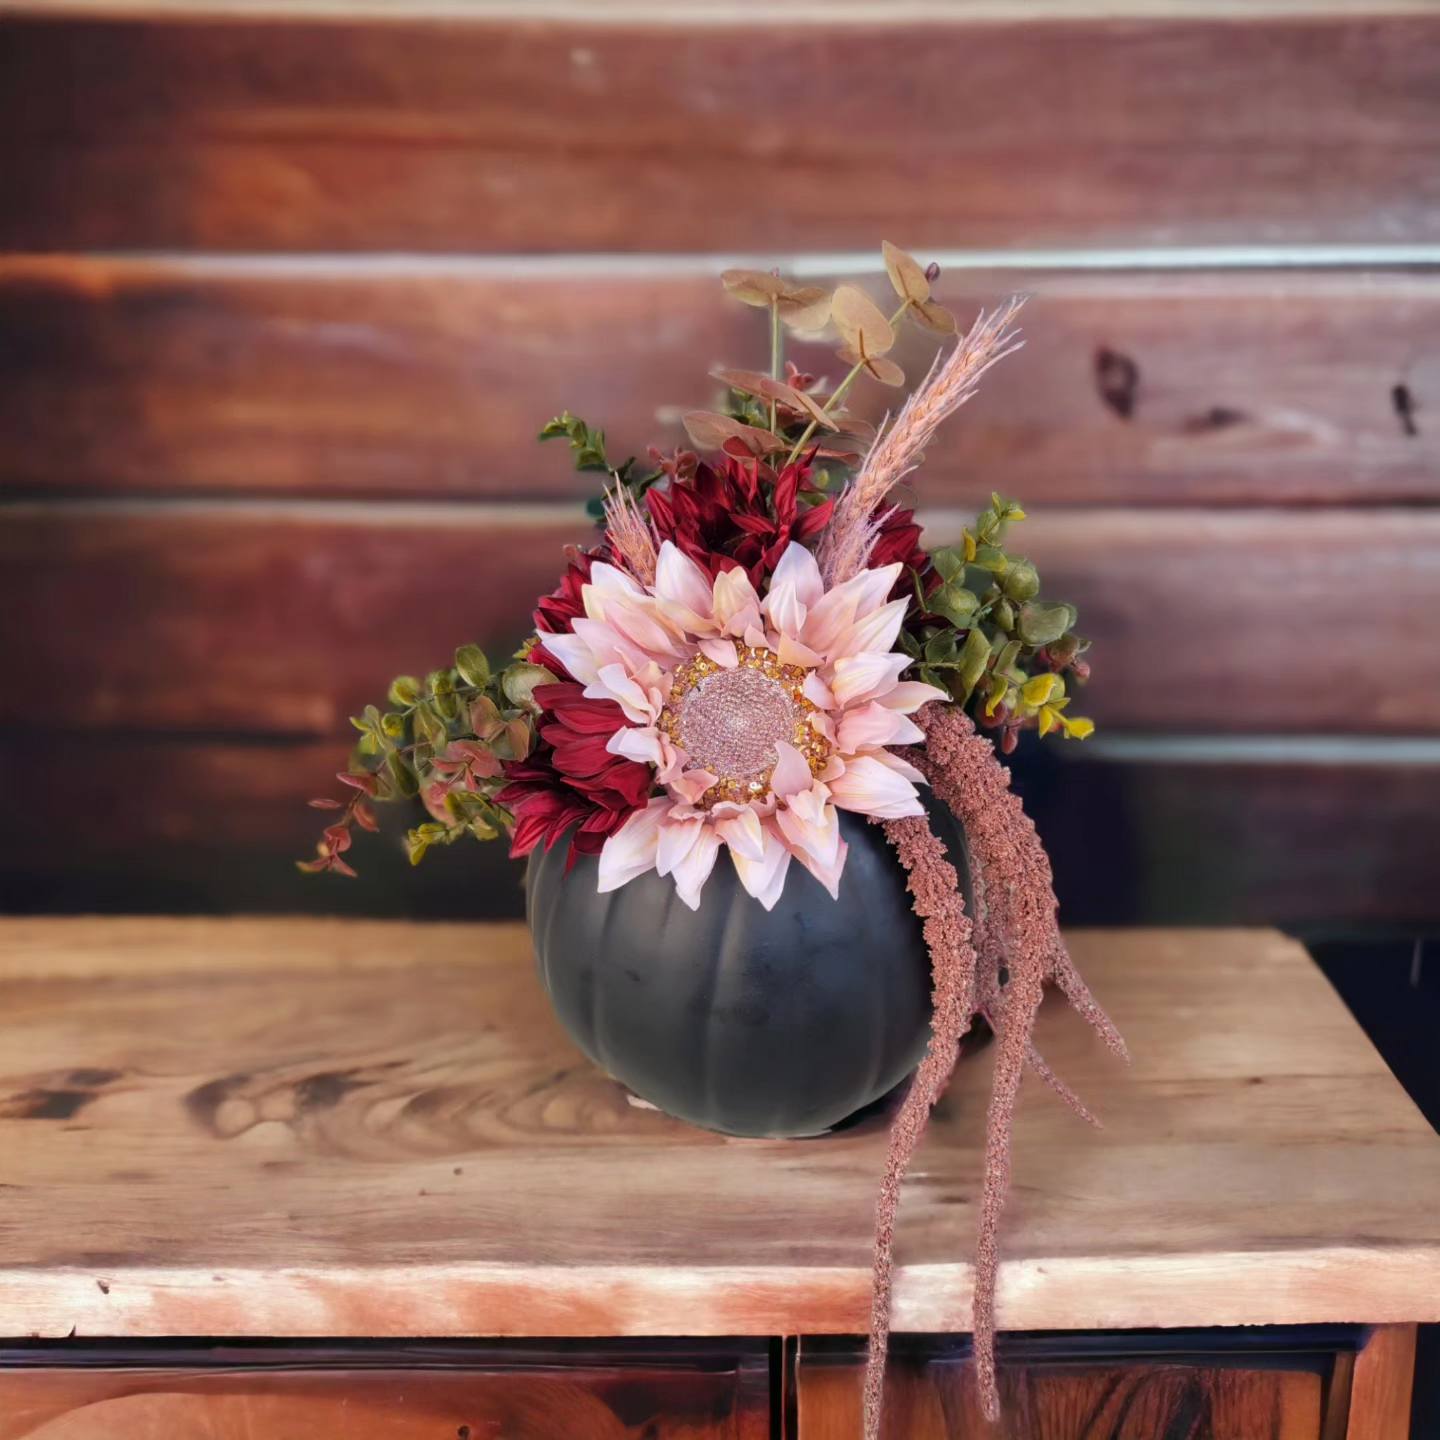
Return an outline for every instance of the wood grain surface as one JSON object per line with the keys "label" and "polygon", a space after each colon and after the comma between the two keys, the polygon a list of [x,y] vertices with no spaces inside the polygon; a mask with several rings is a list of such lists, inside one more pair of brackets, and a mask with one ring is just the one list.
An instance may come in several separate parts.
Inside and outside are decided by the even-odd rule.
{"label": "wood grain surface", "polygon": [[[6,1156],[6,1249],[0,1261],[0,1334],[365,1336],[859,1333],[868,1312],[870,1221],[886,1138],[881,1120],[814,1142],[729,1141],[638,1108],[568,1045],[538,989],[521,928],[271,921],[10,921],[0,923],[0,1144]],[[1058,1007],[1041,1017],[1040,1047],[1105,1117],[1097,1135],[1038,1089],[1022,1106],[998,1295],[1002,1326],[1035,1329],[1440,1319],[1440,1225],[1429,1202],[1440,1182],[1440,1144],[1299,946],[1270,932],[1099,931],[1074,934],[1076,958],[1133,1046],[1133,1069],[1115,1067],[1079,1021]],[[965,1330],[989,1053],[961,1066],[907,1184],[898,1241],[897,1328],[925,1331]]]}
{"label": "wood grain surface", "polygon": [[960,246],[1433,242],[1440,237],[1440,178],[1431,160],[1440,23],[1433,14],[1189,14],[1102,19],[950,14],[918,22],[752,26],[748,16],[714,24],[543,22],[510,5],[473,20],[169,18],[163,22],[39,17],[7,19],[0,49],[0,117],[7,135],[0,244],[11,248],[714,252],[865,248],[893,226],[910,244]]}
{"label": "wood grain surface", "polygon": [[0,1440],[332,1440],[339,1435],[377,1440],[502,1440],[507,1436],[544,1440],[761,1440],[769,1438],[768,1357],[759,1345],[731,1356],[679,1353],[615,1362],[563,1351],[506,1360],[472,1352],[464,1369],[439,1369],[423,1355],[391,1366],[314,1365],[301,1353],[254,1353],[247,1360],[220,1354],[210,1367],[174,1368],[161,1362],[142,1369],[0,1368]]}
{"label": "wood grain surface", "polygon": [[[561,450],[536,446],[538,426],[564,406],[604,427],[618,456],[683,440],[677,415],[716,400],[715,362],[765,364],[766,336],[755,312],[720,298],[715,259],[631,269],[602,263],[365,259],[344,262],[172,256],[163,258],[15,257],[0,261],[0,391],[0,489],[16,493],[478,497],[509,501],[590,496],[595,476],[576,476]],[[1017,289],[1033,295],[1022,321],[1028,347],[989,375],[980,395],[930,449],[918,492],[929,506],[983,504],[992,489],[1038,504],[1265,504],[1440,499],[1440,424],[1427,411],[1440,395],[1440,283],[1431,272],[1209,271],[1105,273],[958,269],[944,274],[939,293],[966,317]],[[856,391],[856,407],[878,419],[893,394],[871,384]],[[837,364],[825,346],[793,352],[819,374]],[[901,355],[917,378],[931,350],[916,337]]]}
{"label": "wood grain surface", "polygon": [[[533,599],[554,587],[564,566],[563,545],[594,535],[579,511],[504,511],[464,506],[381,507],[74,504],[12,506],[0,530],[0,608],[16,622],[5,641],[7,667],[22,683],[0,689],[0,725],[86,731],[233,732],[297,737],[344,736],[346,717],[382,695],[390,677],[447,662],[456,645],[473,639],[505,655],[526,635]],[[1014,547],[1037,562],[1048,595],[1076,602],[1095,649],[1096,683],[1074,708],[1114,729],[1177,731],[1433,734],[1440,717],[1417,698],[1440,692],[1440,648],[1425,643],[1440,596],[1440,512],[1373,511],[1358,520],[1344,511],[1169,511],[1118,513],[1046,512],[1016,529]],[[930,545],[958,540],[966,514],[925,515]]]}

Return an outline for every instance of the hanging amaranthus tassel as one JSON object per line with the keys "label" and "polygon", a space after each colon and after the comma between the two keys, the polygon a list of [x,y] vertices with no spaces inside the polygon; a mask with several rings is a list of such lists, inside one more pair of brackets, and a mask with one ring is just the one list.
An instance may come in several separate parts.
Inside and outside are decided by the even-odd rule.
{"label": "hanging amaranthus tassel", "polygon": [[885,822],[885,830],[903,866],[931,955],[935,1002],[930,1045],[893,1125],[877,1211],[872,1316],[864,1395],[864,1437],[878,1440],[891,1293],[893,1232],[901,1181],[919,1144],[933,1103],[942,1093],[974,1014],[984,1014],[997,1033],[997,1051],[989,1109],[975,1269],[972,1327],[982,1412],[992,1421],[1000,1415],[995,1365],[995,1292],[998,1273],[998,1225],[1008,1185],[1014,1110],[1024,1069],[1029,1063],[1081,1117],[1094,1118],[1036,1052],[1031,1035],[1047,979],[1054,981],[1118,1056],[1128,1058],[1124,1043],[1075,970],[1059,933],[1049,860],[993,749],[958,707],[931,704],[918,716],[927,744],[907,753],[962,824],[971,852],[980,924],[965,915],[955,870],[924,818]]}

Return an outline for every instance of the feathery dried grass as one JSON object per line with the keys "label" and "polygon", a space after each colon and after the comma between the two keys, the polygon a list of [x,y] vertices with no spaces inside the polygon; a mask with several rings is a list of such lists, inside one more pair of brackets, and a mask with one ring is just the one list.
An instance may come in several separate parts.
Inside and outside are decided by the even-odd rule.
{"label": "feathery dried grass", "polygon": [[922,462],[924,451],[941,423],[971,398],[981,377],[991,366],[1023,345],[1012,325],[1025,300],[1016,295],[989,314],[982,312],[970,329],[947,355],[937,357],[925,379],[873,444],[855,480],[841,497],[818,550],[822,572],[829,585],[841,583],[864,569],[875,540],[879,507],[896,485]]}
{"label": "feathery dried grass", "polygon": [[654,583],[658,558],[658,549],[652,523],[648,515],[642,514],[635,498],[626,486],[618,484],[606,491],[603,501],[606,534],[614,555],[637,580],[648,586]]}

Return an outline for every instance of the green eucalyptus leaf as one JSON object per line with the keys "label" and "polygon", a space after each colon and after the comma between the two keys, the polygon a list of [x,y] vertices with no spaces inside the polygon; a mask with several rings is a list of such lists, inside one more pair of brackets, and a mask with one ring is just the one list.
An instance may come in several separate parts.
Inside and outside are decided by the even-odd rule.
{"label": "green eucalyptus leaf", "polygon": [[1035,568],[1028,560],[1018,560],[1012,562],[1005,571],[1002,587],[1007,598],[1012,601],[1018,603],[1030,600],[1039,591],[1039,577]]}
{"label": "green eucalyptus leaf", "polygon": [[455,651],[455,668],[465,684],[482,689],[488,685],[490,678],[490,666],[484,651],[476,644],[466,644]]}
{"label": "green eucalyptus leaf", "polygon": [[501,676],[501,687],[504,695],[511,704],[532,713],[539,713],[539,707],[533,699],[533,691],[540,686],[555,683],[556,677],[542,666],[523,661],[506,667]]}
{"label": "green eucalyptus leaf", "polygon": [[1026,644],[1036,647],[1048,645],[1059,639],[1074,624],[1077,613],[1074,606],[1061,602],[1032,602],[1024,604],[1020,610],[1018,626],[1020,637]]}
{"label": "green eucalyptus leaf", "polygon": [[946,582],[963,577],[966,562],[965,547],[961,545],[940,548],[930,553],[931,564]]}
{"label": "green eucalyptus leaf", "polygon": [[968,701],[985,670],[990,658],[989,643],[979,626],[970,630],[960,652],[959,661],[958,682],[961,702]]}
{"label": "green eucalyptus leaf", "polygon": [[982,569],[997,575],[1003,575],[1008,569],[1010,562],[1004,551],[992,544],[987,543],[977,546],[974,558],[971,563]]}
{"label": "green eucalyptus leaf", "polygon": [[402,796],[412,796],[418,792],[419,786],[418,778],[410,764],[397,752],[392,751],[385,757],[385,769],[396,793]]}
{"label": "green eucalyptus leaf", "polygon": [[924,654],[927,665],[946,664],[953,664],[957,661],[959,650],[958,638],[955,629],[946,629],[938,632],[925,643]]}
{"label": "green eucalyptus leaf", "polygon": [[397,677],[391,683],[387,697],[390,704],[400,707],[409,707],[418,699],[421,692],[421,682],[416,677],[406,675]]}
{"label": "green eucalyptus leaf", "polygon": [[943,616],[959,628],[966,628],[971,622],[980,602],[974,593],[957,582],[948,582],[935,590],[927,600],[927,608],[932,612]]}
{"label": "green eucalyptus leaf", "polygon": [[1016,618],[1014,609],[1008,600],[1001,599],[995,606],[992,612],[992,616],[997,627],[1007,635],[1014,630]]}

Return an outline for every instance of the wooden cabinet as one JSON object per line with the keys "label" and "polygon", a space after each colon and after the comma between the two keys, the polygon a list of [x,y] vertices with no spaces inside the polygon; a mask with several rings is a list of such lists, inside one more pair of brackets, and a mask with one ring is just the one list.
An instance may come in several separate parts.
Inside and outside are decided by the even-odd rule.
{"label": "wooden cabinet", "polygon": [[[883,1116],[812,1141],[739,1141],[702,1132],[641,1107],[573,1050],[543,998],[521,928],[324,921],[0,920],[0,1440],[856,1440],[867,1313],[874,1200],[887,1142]],[[1125,931],[1071,934],[1075,958],[1131,1043],[1133,1065],[1114,1064],[1072,1014],[1046,1007],[1039,1047],[1105,1119],[1096,1133],[1042,1092],[1021,1106],[999,1279],[1003,1422],[980,1426],[965,1349],[988,1059],[962,1062],[934,1116],[900,1208],[887,1440],[1406,1440],[1416,1322],[1440,1321],[1440,1144],[1303,950],[1274,932]]]}
{"label": "wooden cabinet", "polygon": [[481,1345],[424,1351],[396,1347],[379,1353],[241,1349],[56,1353],[52,1350],[0,1357],[0,1440],[378,1440],[767,1440],[770,1430],[768,1347],[762,1343],[735,1350],[672,1348],[607,1354],[603,1347],[515,1351]]}

